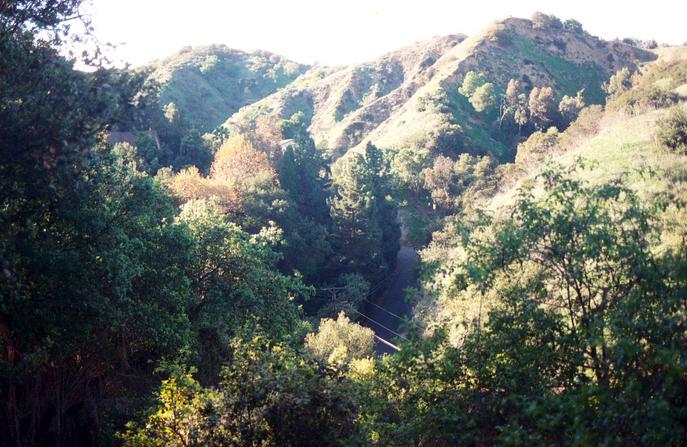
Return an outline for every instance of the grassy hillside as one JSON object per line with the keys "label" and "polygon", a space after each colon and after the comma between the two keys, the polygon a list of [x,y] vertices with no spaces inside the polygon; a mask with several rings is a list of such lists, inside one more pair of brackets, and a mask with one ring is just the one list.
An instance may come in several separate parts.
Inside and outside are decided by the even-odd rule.
{"label": "grassy hillside", "polygon": [[[644,203],[665,203],[659,217],[662,235],[659,243],[654,249],[659,251],[679,247],[687,233],[687,213],[684,207],[687,196],[687,155],[662,145],[656,137],[662,121],[678,107],[687,110],[686,97],[672,97],[671,102],[679,102],[676,106],[655,107],[645,105],[640,109],[634,108],[630,114],[621,104],[646,96],[654,97],[647,85],[657,86],[663,92],[679,91],[687,80],[687,62],[678,54],[685,54],[681,48],[659,51],[659,60],[649,64],[633,79],[634,86],[611,100],[612,109],[588,108],[567,131],[555,135],[555,144],[537,147],[537,135],[518,147],[516,163],[503,165],[498,168],[492,182],[498,184],[495,189],[471,196],[471,200],[463,215],[448,218],[442,230],[434,234],[433,241],[422,253],[424,268],[424,296],[416,310],[416,315],[430,332],[435,328],[448,325],[454,342],[458,343],[464,329],[463,324],[478,315],[478,303],[455,291],[453,271],[464,261],[465,254],[461,248],[459,230],[465,219],[470,219],[476,209],[484,210],[496,219],[508,219],[518,198],[526,190],[536,197],[542,196],[545,190],[542,172],[552,168],[568,172],[568,178],[581,180],[592,186],[616,181],[635,191]],[[489,307],[489,299],[495,299],[487,297],[485,308]]]}
{"label": "grassy hillside", "polygon": [[205,131],[213,129],[240,108],[257,101],[283,87],[305,72],[308,67],[288,60],[278,55],[261,51],[250,53],[232,49],[219,45],[209,47],[185,48],[169,58],[150,64],[153,71],[151,77],[161,83],[160,101],[161,107],[173,102],[180,111],[200,129]]}
{"label": "grassy hillside", "polygon": [[638,61],[654,59],[655,55],[619,42],[606,42],[584,32],[577,22],[561,22],[554,17],[537,14],[530,20],[511,18],[496,22],[481,32],[468,38],[453,36],[437,38],[402,49],[365,64],[331,69],[316,68],[307,73],[286,89],[245,108],[227,121],[227,126],[260,113],[268,113],[286,117],[298,109],[311,119],[310,129],[318,146],[333,149],[335,154],[341,154],[350,148],[360,147],[370,141],[383,147],[408,147],[448,153],[490,153],[504,160],[512,155],[511,143],[494,138],[493,117],[476,113],[458,89],[466,73],[471,70],[482,72],[496,87],[498,93],[504,92],[509,79],[521,80],[526,91],[536,86],[550,86],[554,88],[558,99],[584,89],[587,103],[603,103],[602,84],[618,69],[625,66],[635,68]]}

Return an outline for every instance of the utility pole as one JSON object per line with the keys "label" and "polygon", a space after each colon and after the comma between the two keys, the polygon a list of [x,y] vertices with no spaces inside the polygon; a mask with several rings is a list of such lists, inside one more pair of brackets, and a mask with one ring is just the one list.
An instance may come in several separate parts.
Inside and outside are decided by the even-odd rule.
{"label": "utility pole", "polygon": [[319,290],[331,293],[332,305],[334,316],[336,316],[338,312],[337,311],[337,303],[338,293],[343,290],[347,288],[345,287],[332,287],[328,288],[323,288]]}

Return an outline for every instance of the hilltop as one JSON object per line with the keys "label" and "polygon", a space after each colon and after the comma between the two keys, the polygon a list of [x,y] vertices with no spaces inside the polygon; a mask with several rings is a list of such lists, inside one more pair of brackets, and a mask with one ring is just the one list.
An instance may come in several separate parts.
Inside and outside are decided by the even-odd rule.
{"label": "hilltop", "polygon": [[480,33],[468,38],[462,35],[439,37],[401,49],[364,64],[334,68],[314,67],[284,89],[242,109],[224,124],[230,128],[237,123],[264,113],[286,118],[299,110],[309,119],[311,133],[318,147],[330,149],[336,156],[371,141],[383,147],[409,147],[445,153],[491,153],[498,158],[507,159],[512,155],[512,145],[494,137],[488,118],[476,113],[458,90],[467,72],[477,69],[502,93],[510,79],[520,80],[528,91],[537,86],[552,86],[559,99],[583,89],[587,103],[602,103],[604,99],[601,87],[611,74],[623,67],[636,68],[638,63],[656,58],[654,54],[618,41],[608,42],[588,34],[577,21],[562,22],[554,17],[536,13],[531,20],[510,18],[495,22]]}
{"label": "hilltop", "polygon": [[150,77],[159,83],[160,89],[159,103],[162,108],[172,103],[201,130],[210,131],[242,107],[255,102],[288,84],[306,71],[310,67],[289,60],[281,56],[265,51],[246,52],[229,48],[223,45],[212,46],[192,48],[187,46],[170,57],[150,63],[146,68],[152,71]]}

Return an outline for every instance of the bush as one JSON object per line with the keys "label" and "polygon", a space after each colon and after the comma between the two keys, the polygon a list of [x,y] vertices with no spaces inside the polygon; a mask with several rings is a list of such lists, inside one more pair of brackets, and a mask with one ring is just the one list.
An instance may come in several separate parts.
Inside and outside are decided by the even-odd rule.
{"label": "bush", "polygon": [[606,87],[606,91],[609,95],[607,106],[609,110],[622,111],[626,113],[639,113],[653,109],[669,107],[679,102],[679,95],[673,90],[687,82],[687,62],[683,61],[674,62],[653,64],[645,71],[640,74],[630,75],[628,71],[621,70],[613,76]]}
{"label": "bush", "polygon": [[599,133],[601,121],[604,114],[603,107],[599,105],[592,105],[582,109],[579,114],[576,120],[572,122],[568,128],[560,135],[559,145],[562,149],[566,150],[576,146],[586,139]]}
{"label": "bush", "polygon": [[374,351],[374,332],[370,329],[353,322],[342,311],[336,320],[328,318],[321,320],[318,332],[306,334],[305,343],[306,350],[315,359],[328,364],[341,366],[349,363],[353,360],[371,357]]}
{"label": "bush", "polygon": [[560,29],[564,26],[560,19],[553,15],[548,15],[540,12],[536,12],[532,15],[531,20],[535,29],[540,28],[545,28]]}
{"label": "bush", "polygon": [[559,144],[559,133],[556,127],[551,127],[545,132],[539,131],[535,132],[525,141],[519,144],[516,151],[516,163],[520,164],[535,161],[541,161],[549,157],[554,148]]}
{"label": "bush", "polygon": [[687,153],[687,113],[681,106],[677,106],[669,112],[667,116],[659,121],[658,126],[658,130],[656,136],[659,143],[675,151],[683,153]]}

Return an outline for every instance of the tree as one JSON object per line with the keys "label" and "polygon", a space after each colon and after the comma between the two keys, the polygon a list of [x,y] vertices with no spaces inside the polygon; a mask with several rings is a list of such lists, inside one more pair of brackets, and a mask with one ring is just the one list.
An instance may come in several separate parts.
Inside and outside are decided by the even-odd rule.
{"label": "tree", "polygon": [[[165,355],[173,355],[188,341],[189,326],[184,314],[190,289],[181,267],[186,261],[188,236],[174,221],[174,206],[155,181],[134,171],[129,164],[100,145],[99,137],[113,120],[128,113],[136,103],[136,82],[124,71],[100,69],[88,74],[73,69],[73,63],[59,56],[55,40],[46,41],[79,6],[78,1],[29,2],[4,2],[0,9],[0,255],[4,277],[0,283],[0,391],[4,403],[0,416],[0,439],[10,445],[57,445],[94,444],[105,429],[104,412],[129,411],[130,389],[123,377],[140,377],[149,373],[150,363]],[[102,396],[113,397],[115,389],[123,397],[121,411],[111,406]]]}
{"label": "tree", "polygon": [[582,25],[579,21],[572,19],[568,19],[563,22],[563,25],[566,30],[570,32],[576,33],[580,33],[584,32],[583,26]]}
{"label": "tree", "polygon": [[[148,360],[154,361],[165,355],[173,355],[190,340],[189,321],[185,313],[190,295],[189,285],[182,266],[188,262],[189,237],[183,227],[174,223],[174,206],[149,177],[138,175],[129,164],[110,155],[92,153],[90,166],[81,166],[76,178],[59,185],[60,199],[45,203],[32,203],[35,228],[18,229],[13,223],[3,233],[2,253],[8,281],[2,284],[2,346],[10,355],[1,359],[0,386],[4,395],[10,395],[7,411],[2,414],[3,439],[32,444],[43,442],[60,445],[94,441],[101,429],[102,410],[117,411],[104,403],[101,397],[125,386],[122,376],[137,377],[150,372]],[[2,220],[7,223],[18,221],[6,211]],[[102,379],[106,384],[95,387]],[[53,428],[45,428],[53,420]]]}
{"label": "tree", "polygon": [[285,255],[282,265],[287,271],[296,270],[303,274],[307,281],[318,284],[324,281],[325,266],[331,253],[331,244],[328,239],[327,230],[332,226],[327,202],[328,194],[328,178],[321,152],[317,149],[305,126],[303,114],[299,113],[282,123],[283,134],[291,140],[284,150],[279,163],[279,184],[287,194],[290,206],[280,223],[285,230],[287,244],[284,251]]}
{"label": "tree", "polygon": [[463,95],[469,98],[474,94],[476,90],[487,82],[487,81],[483,73],[472,71],[468,71],[465,76],[461,86],[458,91]]}
{"label": "tree", "polygon": [[[84,0],[65,0],[36,2],[29,0],[17,0],[10,2],[3,2],[0,6],[0,39],[5,39],[27,30],[36,33],[40,31],[52,31],[52,37],[60,41],[70,32],[66,23],[76,17],[81,18],[78,13]],[[86,19],[85,26],[90,25]]]}
{"label": "tree", "polygon": [[527,188],[517,197],[512,215],[492,217],[488,214],[462,219],[456,230],[459,243],[452,249],[460,255],[454,264],[442,269],[442,279],[455,301],[475,300],[476,317],[458,343],[450,344],[445,329],[438,328],[433,336],[409,341],[398,354],[380,363],[358,392],[366,428],[392,445],[529,445],[542,443],[561,444],[679,444],[687,432],[684,417],[686,330],[684,293],[687,283],[684,247],[656,251],[661,233],[661,205],[647,204],[619,180],[590,185],[572,173],[554,169],[542,174],[540,188]]}
{"label": "tree", "polygon": [[632,74],[627,67],[623,67],[623,68],[619,70],[613,75],[611,77],[608,83],[604,85],[604,91],[610,96],[615,96],[620,94],[628,90],[632,87]]}
{"label": "tree", "polygon": [[298,122],[302,117],[297,114],[284,124],[284,132],[293,142],[286,147],[279,168],[279,178],[282,188],[287,191],[303,216],[307,216],[320,223],[327,223],[328,219],[327,195],[326,188],[327,179],[325,175],[325,162],[320,151],[316,147],[305,126]]}
{"label": "tree", "polygon": [[519,136],[522,131],[522,127],[526,125],[529,121],[527,96],[521,90],[521,85],[520,81],[510,78],[506,91],[501,100],[499,116],[499,126],[503,129],[504,123],[511,123],[517,126]]}
{"label": "tree", "polygon": [[484,74],[472,71],[468,71],[465,76],[462,84],[458,91],[465,96],[466,96],[477,112],[487,112],[493,108],[496,104],[496,97],[494,85],[486,80]]}
{"label": "tree", "polygon": [[271,166],[276,170],[282,156],[282,149],[279,143],[284,139],[281,122],[277,117],[269,115],[259,115],[253,122],[249,121],[241,122],[237,127],[237,133],[241,135],[251,143],[255,149],[266,154]]}
{"label": "tree", "polygon": [[515,110],[513,115],[513,119],[515,123],[518,127],[518,134],[521,134],[523,126],[524,126],[529,122],[529,118],[528,111],[525,105],[524,106],[526,98],[524,94],[520,95],[521,100],[519,104]]}
{"label": "tree", "polygon": [[435,159],[433,166],[422,171],[422,176],[424,180],[424,186],[429,192],[435,205],[445,212],[456,211],[465,201],[464,196],[477,193],[488,185],[488,179],[493,171],[493,161],[488,157],[476,157],[469,154],[462,154],[455,162],[447,157],[440,156]]}
{"label": "tree", "polygon": [[476,89],[470,98],[470,102],[477,112],[489,112],[496,106],[496,95],[493,83],[485,83]]}
{"label": "tree", "polygon": [[203,378],[207,379],[217,373],[217,367],[224,355],[230,339],[238,334],[247,325],[258,325],[268,335],[275,338],[285,337],[297,330],[299,323],[298,312],[294,303],[297,298],[309,297],[310,291],[298,279],[280,274],[275,268],[280,256],[271,248],[279,244],[281,233],[275,229],[266,229],[255,235],[249,235],[236,225],[231,223],[207,200],[186,202],[178,219],[187,226],[192,237],[191,258],[188,267],[195,298],[189,308],[189,317],[199,338],[196,349],[200,353]]}
{"label": "tree", "polygon": [[576,119],[585,105],[583,95],[584,89],[577,92],[576,97],[572,97],[565,95],[559,104],[558,109],[561,115],[562,121],[562,127],[566,127]]}
{"label": "tree", "polygon": [[235,135],[223,144],[218,151],[211,166],[211,176],[216,179],[237,185],[247,181],[251,177],[262,175],[276,179],[276,175],[268,162],[267,155],[256,150],[250,141],[241,135]]}
{"label": "tree", "polygon": [[515,159],[516,163],[525,165],[544,161],[551,158],[552,152],[558,145],[560,141],[560,134],[556,127],[551,127],[545,132],[537,131],[530,135],[528,139],[517,146]]}
{"label": "tree", "polygon": [[439,156],[435,158],[432,168],[427,168],[421,173],[424,180],[424,187],[429,190],[434,203],[440,207],[445,209],[452,210],[455,205],[455,200],[454,191],[452,191],[454,181],[453,162],[449,157]]}
{"label": "tree", "polygon": [[174,163],[179,167],[197,166],[202,171],[206,171],[212,160],[212,155],[208,146],[197,129],[190,129],[182,138],[179,145],[179,153]]}
{"label": "tree", "polygon": [[369,357],[374,353],[374,332],[370,329],[350,321],[344,312],[340,312],[336,320],[327,318],[321,320],[317,333],[310,333],[305,336],[305,348],[312,357],[328,364],[339,366],[346,365],[355,359],[361,359]]}
{"label": "tree", "polygon": [[389,198],[391,185],[386,173],[389,169],[381,151],[372,144],[368,144],[364,154],[356,153],[339,161],[333,168],[333,194],[330,201],[331,213],[336,229],[337,252],[340,266],[344,271],[361,273],[376,281],[383,272],[387,271],[394,260],[398,249],[400,231],[396,218],[396,208]]}
{"label": "tree", "polygon": [[534,87],[530,92],[528,105],[530,114],[530,118],[537,130],[543,130],[548,128],[553,123],[557,121],[557,115],[558,111],[555,102],[555,95],[553,89],[550,87]]}
{"label": "tree", "polygon": [[420,194],[423,189],[423,184],[422,177],[417,173],[421,173],[423,169],[427,167],[430,160],[429,151],[425,149],[418,149],[409,147],[394,152],[391,161],[391,166],[390,168],[398,187],[413,194]]}
{"label": "tree", "polygon": [[273,445],[315,446],[359,443],[363,433],[356,422],[357,410],[350,391],[351,385],[340,372],[326,367],[317,362],[304,359],[288,345],[273,343],[263,337],[256,337],[246,341],[236,340],[231,343],[231,361],[223,368],[221,381],[216,388],[200,388],[193,378],[183,371],[164,382],[158,401],[158,406],[141,426],[131,425],[124,437],[126,447],[179,446]]}

